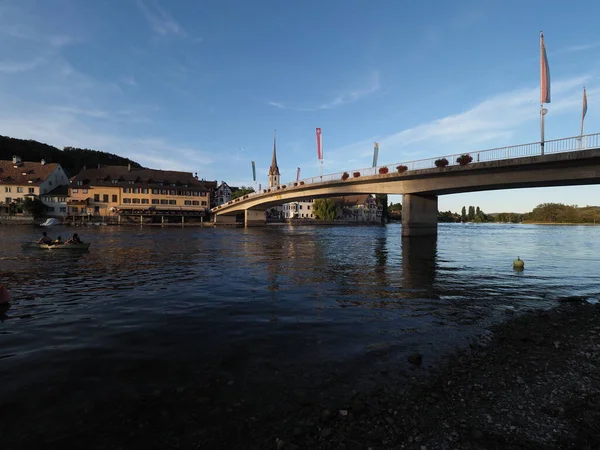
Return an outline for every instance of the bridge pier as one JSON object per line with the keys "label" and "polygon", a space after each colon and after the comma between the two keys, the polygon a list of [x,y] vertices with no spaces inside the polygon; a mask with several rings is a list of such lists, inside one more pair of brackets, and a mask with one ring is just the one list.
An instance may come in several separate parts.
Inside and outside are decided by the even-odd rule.
{"label": "bridge pier", "polygon": [[245,214],[244,221],[246,228],[251,227],[266,226],[266,211],[254,210],[247,209],[249,210],[245,210]]}
{"label": "bridge pier", "polygon": [[436,195],[404,194],[402,204],[402,236],[433,236],[437,235],[438,196]]}

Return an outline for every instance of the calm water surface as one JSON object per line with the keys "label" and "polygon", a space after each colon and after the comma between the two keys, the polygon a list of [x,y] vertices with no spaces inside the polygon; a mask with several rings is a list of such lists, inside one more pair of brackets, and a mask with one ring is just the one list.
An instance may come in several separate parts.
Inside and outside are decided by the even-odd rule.
{"label": "calm water surface", "polygon": [[[560,297],[577,296],[599,299],[600,227],[440,224],[438,239],[402,239],[399,224],[385,227],[270,227],[259,229],[179,229],[102,227],[78,229],[84,240],[92,242],[91,252],[82,254],[21,250],[19,242],[35,239],[41,230],[27,227],[0,227],[0,282],[9,288],[15,300],[9,309],[0,310],[0,403],[16,405],[27,397],[30,410],[52,404],[55,411],[76,409],[82,400],[90,401],[176,387],[200,387],[212,405],[228,404],[233,396],[243,402],[269,405],[309,394],[333,398],[349,390],[398,383],[404,374],[414,373],[405,355],[422,352],[426,367],[485,331],[489,324],[507,317],[507,311],[552,307]],[[525,272],[513,272],[512,260],[519,256],[526,262]],[[68,236],[72,228],[52,228],[52,235]]]}

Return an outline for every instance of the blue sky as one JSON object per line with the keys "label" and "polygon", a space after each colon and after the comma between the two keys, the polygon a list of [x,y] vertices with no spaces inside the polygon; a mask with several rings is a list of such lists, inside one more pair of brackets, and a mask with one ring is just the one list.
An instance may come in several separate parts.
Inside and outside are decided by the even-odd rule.
{"label": "blue sky", "polygon": [[[380,142],[380,165],[539,140],[539,31],[544,30],[552,78],[553,95],[546,122],[546,140],[579,134],[582,86],[588,89],[587,133],[600,132],[600,45],[597,21],[600,5],[597,1],[439,1],[419,2],[336,0],[321,1],[133,0],[0,0],[0,134],[43,141],[61,147],[70,145],[115,152],[153,168],[197,171],[201,177],[237,185],[252,183],[250,161],[255,159],[260,183],[265,184],[272,148],[273,130],[277,128],[279,164],[284,181],[294,180],[297,166],[304,177],[318,175],[314,127],[323,128],[326,174],[371,165],[373,141]],[[458,211],[462,205],[480,205],[484,211],[527,211],[539,203],[553,201],[579,205],[600,204],[600,187],[585,186],[472,193],[440,197],[440,209]]]}

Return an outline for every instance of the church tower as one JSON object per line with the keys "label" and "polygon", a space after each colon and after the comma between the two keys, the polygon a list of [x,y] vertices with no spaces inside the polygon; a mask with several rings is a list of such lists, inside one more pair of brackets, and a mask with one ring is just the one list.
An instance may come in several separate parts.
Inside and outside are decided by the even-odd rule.
{"label": "church tower", "polygon": [[274,143],[273,150],[272,163],[269,169],[269,174],[268,172],[269,180],[269,187],[275,187],[280,185],[280,174],[279,169],[277,164],[276,153],[276,136],[274,136]]}

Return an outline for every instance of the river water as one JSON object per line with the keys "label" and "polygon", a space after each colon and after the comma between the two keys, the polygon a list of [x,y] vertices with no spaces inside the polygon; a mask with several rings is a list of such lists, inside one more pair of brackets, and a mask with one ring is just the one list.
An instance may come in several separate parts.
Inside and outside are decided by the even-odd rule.
{"label": "river water", "polygon": [[[255,418],[264,413],[294,408],[302,398],[310,397],[325,402],[343,401],[349,393],[402,384],[404,378],[426,369],[485,333],[488,326],[518,311],[552,307],[563,297],[600,298],[600,227],[493,224],[440,224],[438,239],[401,238],[401,225],[391,224],[384,227],[271,227],[251,229],[94,227],[78,229],[84,240],[93,243],[88,253],[22,250],[19,242],[36,239],[40,229],[25,227],[0,227],[0,280],[15,297],[11,306],[0,311],[0,420],[27,433],[33,421],[41,442],[63,422],[99,404],[121,402],[163,392],[193,392],[205,406],[205,414],[223,422],[239,409]],[[423,367],[415,369],[407,360],[407,354],[423,354]],[[524,272],[514,272],[511,262],[519,255],[525,262]],[[69,235],[71,228],[51,228],[52,234]]]}

